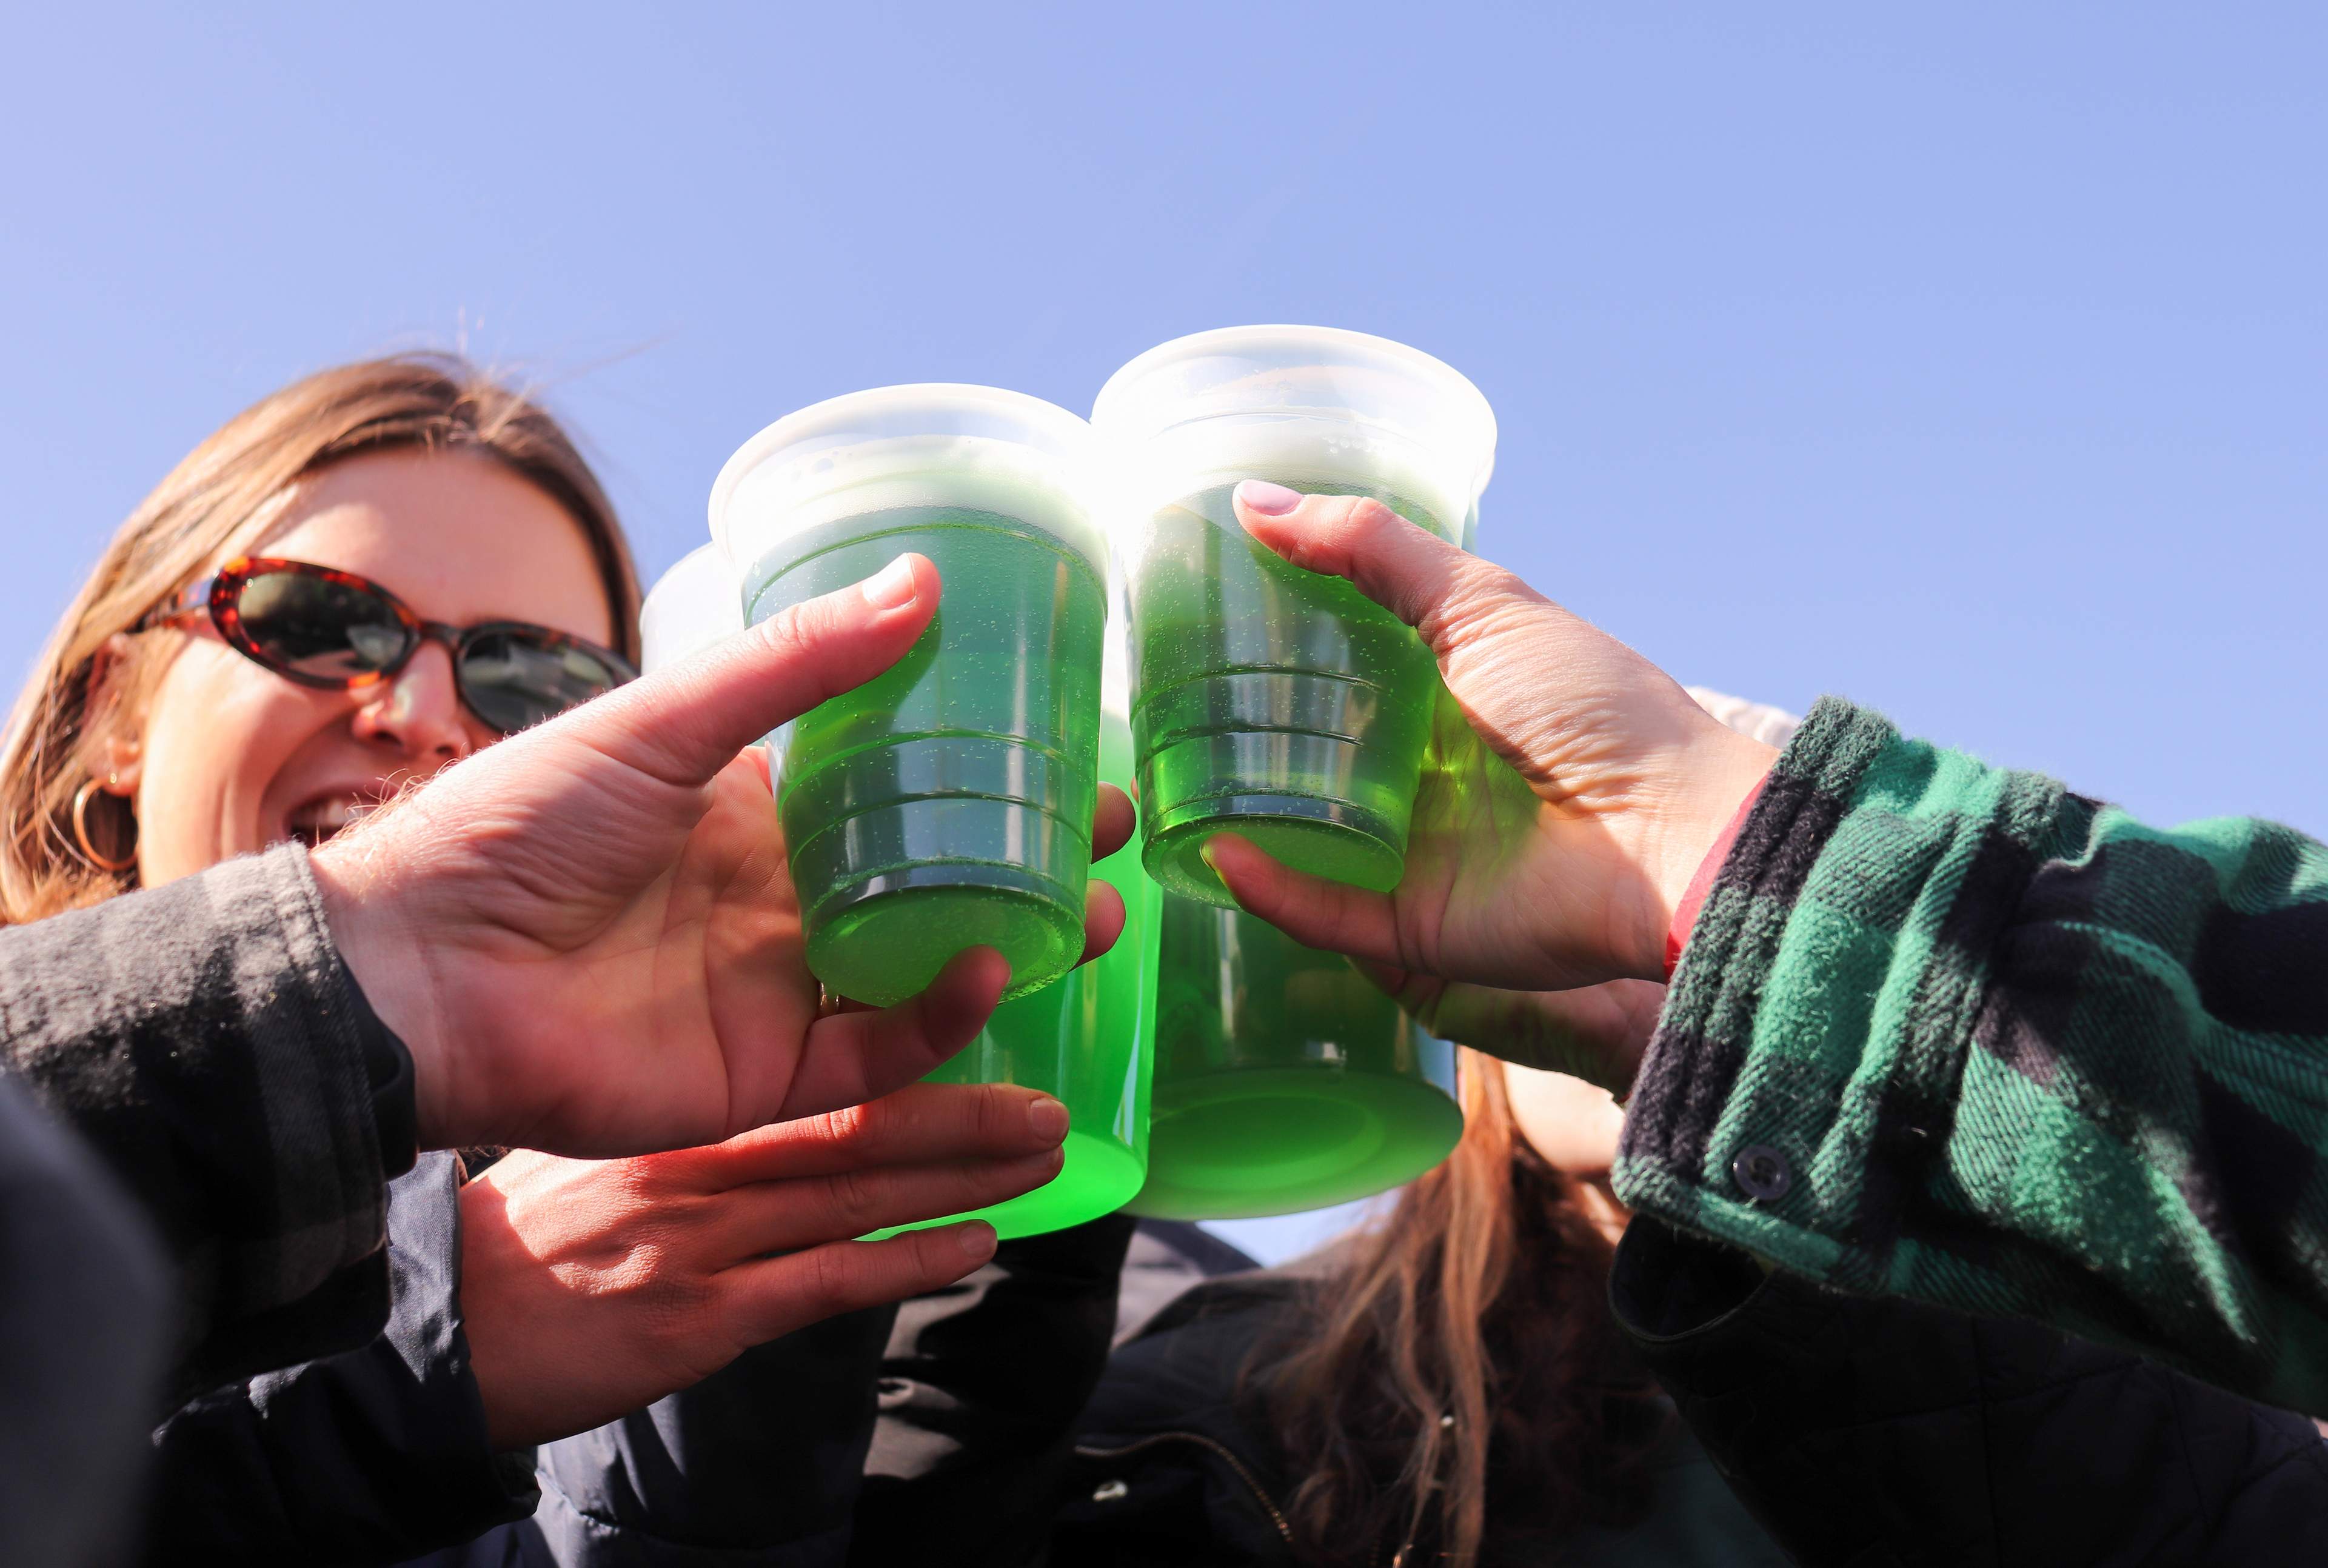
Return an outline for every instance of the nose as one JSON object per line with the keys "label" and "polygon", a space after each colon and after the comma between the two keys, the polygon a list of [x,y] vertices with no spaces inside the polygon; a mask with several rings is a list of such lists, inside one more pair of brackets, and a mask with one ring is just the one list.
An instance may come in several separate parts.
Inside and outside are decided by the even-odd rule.
{"label": "nose", "polygon": [[450,652],[435,643],[425,644],[393,679],[362,690],[352,724],[356,738],[401,750],[415,762],[436,766],[468,756],[482,744],[460,703]]}

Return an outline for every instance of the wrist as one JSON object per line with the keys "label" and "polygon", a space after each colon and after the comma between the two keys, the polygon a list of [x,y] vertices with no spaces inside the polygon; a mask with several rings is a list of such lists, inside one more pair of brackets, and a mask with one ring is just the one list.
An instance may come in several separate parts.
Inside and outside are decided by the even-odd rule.
{"label": "wrist", "polygon": [[1767,774],[1751,786],[1720,835],[1706,852],[1671,920],[1665,941],[1664,966],[1666,981],[1669,984],[1717,876],[1769,780]]}
{"label": "wrist", "polygon": [[317,848],[310,856],[310,869],[321,897],[333,942],[363,1000],[381,1023],[401,1041],[411,1057],[412,1094],[418,1146],[425,1150],[469,1141],[449,1100],[450,1081],[423,949],[408,928],[399,904],[374,860],[353,843],[343,849],[336,842]]}
{"label": "wrist", "polygon": [[1732,841],[1744,812],[1767,779],[1779,755],[1778,749],[1717,725],[1710,735],[1691,747],[1684,765],[1687,783],[1677,791],[1671,810],[1658,813],[1656,834],[1644,860],[1652,888],[1649,932],[1636,956],[1636,975],[1663,982],[1670,975],[1676,933],[1685,938],[1688,925],[1719,867],[1707,863]]}

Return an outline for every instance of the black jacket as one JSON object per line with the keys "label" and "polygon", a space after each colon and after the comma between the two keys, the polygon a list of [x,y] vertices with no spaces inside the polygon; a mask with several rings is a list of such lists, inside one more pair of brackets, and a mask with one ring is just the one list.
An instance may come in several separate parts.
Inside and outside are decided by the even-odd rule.
{"label": "black jacket", "polygon": [[390,1310],[384,1332],[363,1347],[219,1389],[180,1408],[155,1434],[157,1477],[146,1560],[155,1564],[386,1563],[469,1539],[500,1522],[530,1516],[537,1501],[530,1453],[495,1455],[487,1439],[484,1408],[471,1368],[459,1299],[458,1157],[443,1151],[421,1156],[413,1169],[389,1186]]}
{"label": "black jacket", "polygon": [[[1675,1404],[1685,1429],[1661,1455],[1651,1516],[1631,1529],[1588,1531],[1556,1545],[1490,1536],[1491,1560],[1572,1563],[1798,1563],[1843,1568],[2079,1568],[2328,1562],[2328,1452],[2305,1418],[2254,1404],[2173,1371],[2022,1321],[1979,1319],[1921,1305],[1844,1297],[1762,1268],[1740,1253],[1637,1218],[1619,1250],[1610,1286],[1614,1316]],[[883,1495],[886,1554],[857,1562],[1024,1564],[1047,1549],[1053,1566],[1291,1563],[1280,1505],[1293,1482],[1273,1444],[1234,1408],[1235,1378],[1256,1340],[1291,1303],[1294,1281],[1281,1270],[1211,1280],[1180,1296],[1112,1356],[1088,1408],[1060,1441],[1071,1449],[1047,1511],[1008,1482],[920,1491],[912,1474],[891,1476]],[[1069,1363],[1095,1330],[1056,1291],[1036,1314],[927,1345],[993,1379],[1033,1353]],[[943,1406],[965,1431],[979,1421],[970,1373],[925,1365],[921,1376],[962,1395]],[[1030,1402],[1010,1430],[1016,1455],[1040,1454],[1037,1422],[1057,1405]],[[979,1474],[960,1447],[945,1461]]]}
{"label": "black jacket", "polygon": [[[749,1564],[761,1568],[920,1563],[1020,1564],[1276,1563],[1293,1560],[1276,1511],[1291,1483],[1272,1444],[1233,1407],[1237,1370],[1294,1288],[1286,1272],[1232,1274],[1180,1294],[1104,1362],[1120,1291],[1149,1297],[1243,1260],[1231,1250],[1147,1225],[1128,1265],[1129,1224],[1117,1219],[1005,1247],[972,1281],[888,1314],[859,1314],[762,1347],[703,1384],[621,1422],[542,1451],[543,1499],[536,1516],[429,1560],[448,1568]],[[1587,1532],[1557,1545],[1566,1563],[1778,1563],[1850,1565],[2189,1564],[2328,1561],[2328,1459],[2309,1422],[2032,1324],[1972,1319],[1933,1308],[1842,1297],[1761,1269],[1741,1254],[1637,1219],[1617,1253],[1611,1307],[1687,1425],[1661,1455],[1651,1516],[1631,1529]],[[1504,1562],[1550,1561],[1553,1544],[1490,1539]]]}
{"label": "black jacket", "polygon": [[2328,1451],[2309,1419],[2259,1405],[2124,1352],[2098,1347],[2024,1320],[1975,1318],[1912,1303],[1842,1296],[1760,1268],[1739,1253],[1637,1216],[1620,1246],[1611,1282],[1611,1304],[1645,1359],[1740,1497],[1804,1564],[1861,1568],[1973,1568],[2328,1563]]}
{"label": "black jacket", "polygon": [[[1253,1348],[1295,1306],[1303,1282],[1297,1269],[1236,1275],[1204,1284],[1182,1296],[1112,1357],[1097,1393],[1078,1424],[1053,1526],[1050,1563],[1056,1568],[1162,1568],[1168,1564],[1290,1564],[1298,1561],[1281,1505],[1296,1480],[1269,1432],[1257,1429],[1234,1399],[1239,1376]],[[1490,1521],[1481,1562],[1492,1565],[1558,1562],[1573,1567],[1782,1568],[1788,1560],[1741,1507],[1704,1456],[1677,1425],[1654,1455],[1648,1514],[1630,1526],[1585,1528],[1554,1540],[1519,1536]],[[1388,1562],[1401,1543],[1385,1542],[1378,1561]]]}
{"label": "black jacket", "polygon": [[0,1563],[77,1564],[114,1561],[135,1539],[135,1511],[123,1504],[136,1492],[142,1434],[165,1369],[169,1311],[164,1253],[143,1215],[85,1144],[39,1110],[16,1082],[0,1074]]}

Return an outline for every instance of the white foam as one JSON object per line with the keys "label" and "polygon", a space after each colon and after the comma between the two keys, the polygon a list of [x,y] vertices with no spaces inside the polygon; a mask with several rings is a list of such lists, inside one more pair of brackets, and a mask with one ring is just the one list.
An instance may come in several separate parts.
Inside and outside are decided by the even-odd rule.
{"label": "white foam", "polygon": [[1004,514],[1043,530],[1084,557],[1103,578],[1108,559],[1104,534],[1080,493],[1088,481],[1055,458],[1015,442],[972,436],[914,434],[771,455],[739,474],[716,503],[715,532],[737,568],[744,571],[785,541],[847,517],[901,508],[943,506]]}
{"label": "white foam", "polygon": [[1152,515],[1175,499],[1248,477],[1291,484],[1384,490],[1422,505],[1456,543],[1492,468],[1497,427],[1492,410],[1476,387],[1444,362],[1402,343],[1339,329],[1261,324],[1197,333],[1157,346],[1112,376],[1094,404],[1093,422],[1108,454],[1111,485],[1103,512],[1121,551],[1132,556],[1144,547]]}
{"label": "white foam", "polygon": [[1395,435],[1347,421],[1319,419],[1256,421],[1232,417],[1209,418],[1177,427],[1131,449],[1122,449],[1105,516],[1120,558],[1128,565],[1145,557],[1156,513],[1180,499],[1244,479],[1265,479],[1301,490],[1330,485],[1383,491],[1424,508],[1443,537],[1461,545],[1463,524],[1476,504],[1469,496],[1472,476]]}

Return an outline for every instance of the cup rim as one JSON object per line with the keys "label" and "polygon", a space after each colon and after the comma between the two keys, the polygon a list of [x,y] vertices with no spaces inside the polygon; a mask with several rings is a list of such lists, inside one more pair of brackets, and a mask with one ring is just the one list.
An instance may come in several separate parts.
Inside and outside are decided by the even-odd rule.
{"label": "cup rim", "polygon": [[716,547],[727,550],[725,522],[728,507],[744,478],[774,453],[802,441],[813,427],[847,413],[870,413],[920,403],[931,408],[982,413],[1023,421],[1029,435],[1047,435],[1049,445],[1028,439],[1020,444],[1065,458],[1072,467],[1088,463],[1094,437],[1089,422],[1065,408],[1028,393],[976,383],[925,382],[865,389],[829,398],[792,411],[761,428],[736,449],[717,474],[708,502],[709,533]]}
{"label": "cup rim", "polygon": [[1397,341],[1349,329],[1296,324],[1256,324],[1210,329],[1166,341],[1132,358],[1109,377],[1094,400],[1091,424],[1104,432],[1110,422],[1110,410],[1129,397],[1131,388],[1172,360],[1254,348],[1272,342],[1307,343],[1372,355],[1415,374],[1417,379],[1434,383],[1459,406],[1466,406],[1484,446],[1478,484],[1481,489],[1491,471],[1498,432],[1494,409],[1478,386],[1449,363],[1423,351]]}
{"label": "cup rim", "polygon": [[[684,656],[647,657],[648,649],[660,652],[666,640],[650,634],[650,624],[681,608],[702,616],[700,624],[685,629],[672,641],[699,650],[711,642],[743,629],[739,577],[718,544],[706,542],[692,549],[658,577],[643,596],[639,615],[643,670],[661,669]],[[701,591],[706,583],[717,584],[725,593],[707,594]],[[716,597],[718,606],[707,615],[702,614]],[[711,634],[702,634],[708,625]]]}

